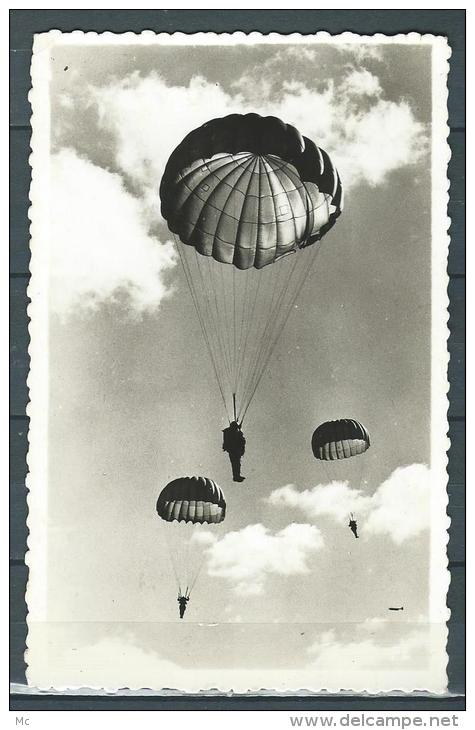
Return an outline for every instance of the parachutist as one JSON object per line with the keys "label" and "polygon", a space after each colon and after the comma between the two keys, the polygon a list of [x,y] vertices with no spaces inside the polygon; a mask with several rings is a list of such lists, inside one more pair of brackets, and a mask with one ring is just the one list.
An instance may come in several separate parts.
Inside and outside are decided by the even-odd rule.
{"label": "parachutist", "polygon": [[241,475],[241,459],[245,452],[245,448],[246,440],[240,426],[237,421],[232,421],[229,427],[223,430],[223,443],[222,447],[224,451],[228,452],[232,468],[233,476],[233,481],[238,482],[242,482],[246,478]]}
{"label": "parachutist", "polygon": [[350,515],[349,525],[348,525],[353,534],[354,534],[355,538],[359,537],[357,533],[357,523],[353,516],[354,515]]}
{"label": "parachutist", "polygon": [[184,614],[186,610],[188,601],[189,601],[189,596],[183,596],[179,593],[177,600],[179,604],[179,609],[180,619],[183,619]]}
{"label": "parachutist", "polygon": [[[192,539],[200,525],[204,524],[217,527],[225,519],[226,509],[226,501],[221,489],[214,481],[205,477],[194,476],[190,477],[180,477],[168,483],[161,491],[156,504],[157,514],[165,523],[178,523],[173,527],[167,524],[164,536],[169,532],[167,539],[168,548],[173,565],[178,591],[178,601],[180,605],[180,617],[182,618],[186,608],[187,601],[182,601],[181,586],[187,586],[183,597],[188,599],[198,577],[203,558],[203,554]],[[180,527],[183,522],[187,527]]]}

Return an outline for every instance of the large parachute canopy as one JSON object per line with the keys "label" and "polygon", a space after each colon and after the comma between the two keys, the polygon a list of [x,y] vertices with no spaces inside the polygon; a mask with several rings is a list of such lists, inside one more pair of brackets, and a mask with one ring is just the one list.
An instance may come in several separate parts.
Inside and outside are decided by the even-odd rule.
{"label": "large parachute canopy", "polygon": [[169,228],[177,236],[177,246],[228,417],[242,422],[299,292],[311,269],[311,265],[319,247],[313,245],[332,228],[343,208],[343,193],[339,176],[328,154],[291,126],[274,117],[234,114],[210,121],[189,133],[170,156],[160,186],[161,210]]}
{"label": "large parachute canopy", "polygon": [[316,459],[327,461],[339,460],[349,458],[366,452],[370,445],[370,437],[368,432],[364,425],[353,419],[337,419],[339,420],[327,421],[319,425],[314,432],[312,438],[312,450]]}
{"label": "large parachute canopy", "polygon": [[183,243],[193,246],[201,254],[244,270],[253,267],[259,269],[287,254],[317,241],[331,228],[342,209],[342,189],[339,177],[327,153],[291,126],[274,117],[261,117],[256,114],[234,114],[220,119],[215,119],[192,131],[173,152],[167,164],[160,188],[163,217],[167,220],[170,230],[178,235]]}

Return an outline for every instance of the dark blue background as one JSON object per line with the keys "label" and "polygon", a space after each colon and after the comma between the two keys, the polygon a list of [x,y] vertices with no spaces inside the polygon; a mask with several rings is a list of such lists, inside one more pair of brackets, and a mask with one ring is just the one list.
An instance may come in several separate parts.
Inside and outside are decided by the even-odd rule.
{"label": "dark blue background", "polygon": [[349,31],[364,34],[382,33],[391,34],[413,31],[446,35],[452,50],[449,80],[449,117],[452,158],[449,168],[450,192],[451,241],[448,266],[450,306],[449,373],[450,382],[449,435],[452,443],[449,453],[449,514],[452,520],[448,553],[451,582],[448,598],[451,615],[449,626],[449,698],[422,696],[363,697],[359,696],[279,697],[118,697],[23,695],[11,694],[11,710],[294,710],[304,711],[347,710],[459,711],[465,709],[465,116],[465,10],[455,10],[100,10],[10,10],[10,149],[11,222],[10,227],[10,373],[10,677],[12,682],[25,684],[26,605],[24,599],[27,571],[24,560],[26,549],[26,494],[25,483],[28,421],[25,412],[28,396],[26,377],[28,372],[27,289],[29,277],[29,223],[28,218],[30,111],[27,95],[30,85],[30,68],[33,34],[52,29],[117,32],[151,30],[158,32],[244,31],[313,33],[323,29],[333,34]]}

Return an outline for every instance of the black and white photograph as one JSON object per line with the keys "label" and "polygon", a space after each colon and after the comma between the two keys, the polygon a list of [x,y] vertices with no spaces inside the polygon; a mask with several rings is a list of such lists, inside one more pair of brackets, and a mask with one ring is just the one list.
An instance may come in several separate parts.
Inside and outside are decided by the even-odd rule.
{"label": "black and white photograph", "polygon": [[448,203],[447,85],[450,51],[446,38],[430,35],[340,35],[92,33],[53,31],[35,36],[32,65],[31,241],[28,495],[27,679],[31,688],[244,693],[447,692],[447,448],[447,304]]}

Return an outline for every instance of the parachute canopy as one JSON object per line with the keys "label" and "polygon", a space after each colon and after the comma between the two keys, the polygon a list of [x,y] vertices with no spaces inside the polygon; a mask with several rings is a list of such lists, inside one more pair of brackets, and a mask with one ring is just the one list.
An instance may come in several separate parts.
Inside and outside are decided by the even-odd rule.
{"label": "parachute canopy", "polygon": [[183,243],[194,247],[198,253],[243,270],[253,267],[259,269],[298,249],[318,241],[333,225],[343,209],[343,196],[340,178],[328,154],[291,126],[274,117],[261,117],[256,114],[233,114],[223,118],[214,119],[189,133],[170,156],[160,185],[161,211],[171,231],[177,234]]}
{"label": "parachute canopy", "polygon": [[172,521],[198,523],[220,523],[225,519],[226,504],[222,490],[213,480],[203,477],[182,477],[174,480],[167,484],[158,497],[156,509],[159,516],[168,523]]}
{"label": "parachute canopy", "polygon": [[368,432],[364,425],[353,419],[338,419],[340,420],[328,421],[323,423],[317,427],[312,436],[312,448],[315,458],[326,461],[343,459],[355,456],[364,453],[370,447],[370,437]]}

